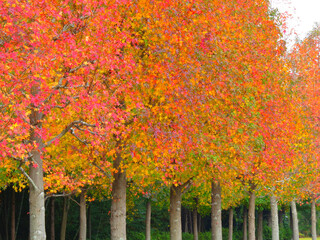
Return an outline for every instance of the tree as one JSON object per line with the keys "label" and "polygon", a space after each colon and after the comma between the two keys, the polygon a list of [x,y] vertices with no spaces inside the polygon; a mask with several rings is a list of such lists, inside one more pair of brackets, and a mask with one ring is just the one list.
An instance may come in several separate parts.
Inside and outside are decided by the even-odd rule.
{"label": "tree", "polygon": [[[80,129],[96,127],[96,131],[107,133],[114,125],[114,119],[120,119],[125,115],[119,111],[113,111],[113,107],[119,105],[118,100],[111,95],[109,89],[102,84],[106,80],[105,73],[110,71],[110,76],[118,76],[132,67],[129,56],[123,60],[119,50],[131,41],[131,36],[126,35],[125,31],[119,31],[123,19],[122,12],[118,11],[118,7],[126,6],[127,2],[114,2],[94,1],[73,3],[59,1],[35,3],[31,4],[27,1],[16,3],[11,1],[0,3],[1,21],[1,39],[0,46],[2,50],[1,59],[1,91],[0,95],[1,109],[1,146],[3,150],[2,157],[17,160],[22,164],[20,169],[30,182],[30,239],[45,239],[44,211],[43,164],[46,160],[44,156],[45,148],[69,132],[76,131]],[[104,112],[104,126],[95,121],[91,124],[78,119],[66,123],[62,122],[62,132],[47,131],[46,121],[53,118],[57,110],[61,111],[62,116],[66,116],[79,109],[86,109],[85,114],[89,114],[93,107]],[[98,100],[94,94],[97,90],[104,95],[104,102]],[[108,111],[117,115],[108,117]],[[29,169],[29,175],[25,170],[24,163]],[[126,64],[120,63],[126,60]]]}
{"label": "tree", "polygon": [[[311,143],[309,149],[304,153],[303,162],[305,166],[305,171],[299,171],[300,174],[305,177],[306,180],[304,185],[299,187],[301,198],[311,198],[312,205],[314,208],[314,202],[318,195],[319,175],[315,169],[318,169],[319,163],[318,153],[319,149],[319,126],[318,122],[319,118],[319,99],[318,95],[319,89],[318,85],[319,63],[319,26],[317,25],[302,42],[296,42],[292,51],[289,56],[292,64],[292,73],[294,80],[294,86],[301,99],[301,105],[304,110],[304,114],[305,121],[309,124],[310,134],[309,140]],[[315,223],[313,220],[312,235],[314,240],[316,237]],[[312,219],[315,220],[315,212],[312,210]]]}

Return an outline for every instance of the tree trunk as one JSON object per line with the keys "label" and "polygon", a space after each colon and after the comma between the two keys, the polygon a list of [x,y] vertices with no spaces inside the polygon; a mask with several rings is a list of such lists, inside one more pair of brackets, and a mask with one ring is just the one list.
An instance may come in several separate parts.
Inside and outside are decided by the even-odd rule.
{"label": "tree trunk", "polygon": [[249,205],[248,216],[248,230],[249,240],[253,240],[257,239],[255,237],[255,200],[256,198],[255,193],[256,192],[252,191],[250,193]]}
{"label": "tree trunk", "polygon": [[121,165],[122,159],[121,154],[122,148],[121,144],[123,144],[121,141],[117,141],[116,147],[117,151],[116,156],[113,163],[113,167],[115,171],[113,175],[114,179],[112,183],[112,192],[111,215],[110,223],[111,229],[111,240],[126,240],[126,186],[127,182],[126,181],[126,174],[125,170],[121,169]]}
{"label": "tree trunk", "polygon": [[279,218],[278,216],[279,222],[279,229],[282,225],[283,228],[283,223],[285,212],[285,211],[281,209],[282,210],[278,210],[278,214]]}
{"label": "tree trunk", "polygon": [[246,207],[244,207],[243,216],[243,240],[247,240],[248,238],[248,225],[247,227],[248,223],[248,212]]}
{"label": "tree trunk", "polygon": [[312,199],[311,206],[311,220],[312,226],[311,228],[312,240],[316,240],[317,239],[316,226],[317,221],[316,216],[316,200],[314,199]]}
{"label": "tree trunk", "polygon": [[[30,175],[29,184],[29,204],[30,226],[30,240],[46,240],[45,223],[44,186],[43,179],[43,167],[42,156],[44,145],[42,137],[35,131],[42,129],[41,119],[42,121],[42,114],[37,110],[37,106],[31,105],[31,113],[29,117],[31,127],[29,139],[31,143],[36,145],[35,149],[31,150],[31,162],[29,166],[29,177]],[[31,89],[31,95],[36,96],[39,94],[40,88],[38,84],[34,84]]]}
{"label": "tree trunk", "polygon": [[268,213],[268,215],[267,222],[269,227],[272,228],[272,218],[271,209]]}
{"label": "tree trunk", "polygon": [[258,223],[257,236],[258,234],[257,239],[259,240],[263,240],[263,211],[259,211],[258,214]]}
{"label": "tree trunk", "polygon": [[[293,224],[292,213],[292,209],[290,206],[290,228],[293,232]],[[291,202],[290,203],[291,205]]]}
{"label": "tree trunk", "polygon": [[170,239],[173,240],[182,240],[182,234],[181,215],[181,209],[182,191],[181,186],[177,186],[172,185],[170,189]]}
{"label": "tree trunk", "polygon": [[15,232],[15,236],[17,235],[19,228],[19,226],[21,218],[21,214],[24,200],[24,197],[26,190],[24,190],[23,189],[21,198],[20,202],[19,211],[18,218],[16,222]]}
{"label": "tree trunk", "polygon": [[279,240],[279,230],[278,213],[278,209],[277,200],[275,196],[273,194],[271,197],[270,195],[271,212],[271,219],[272,236],[272,240]]}
{"label": "tree trunk", "polygon": [[50,237],[51,240],[55,240],[55,198],[51,198],[51,206],[50,221],[51,226],[50,227],[50,231],[51,237],[50,235],[51,239]]}
{"label": "tree trunk", "polygon": [[10,224],[10,213],[11,215],[10,209],[11,205],[10,207],[10,194],[7,192],[5,192],[5,202],[6,200],[5,206],[6,210],[5,208],[5,230],[6,234],[5,235],[5,239],[8,240],[10,239],[10,228],[9,230]]}
{"label": "tree trunk", "polygon": [[11,240],[15,240],[15,230],[16,232],[15,225],[15,220],[16,222],[15,215],[16,204],[15,197],[15,193],[14,189],[12,189],[11,210]]}
{"label": "tree trunk", "polygon": [[188,210],[189,225],[190,233],[193,234],[193,225],[192,222],[193,224],[192,217],[192,212]]}
{"label": "tree trunk", "polygon": [[230,208],[229,211],[229,227],[228,240],[232,240],[233,238],[233,215],[234,213],[233,208]]}
{"label": "tree trunk", "polygon": [[197,208],[194,208],[193,211],[193,238],[194,240],[198,240],[198,219],[197,219],[198,217]]}
{"label": "tree trunk", "polygon": [[3,192],[1,195],[0,202],[1,206],[0,210],[0,214],[1,220],[0,218],[0,223],[1,229],[0,227],[0,232],[1,238],[2,236],[4,240],[9,240],[10,236],[10,231],[9,226],[10,220],[9,222],[10,216],[10,201],[8,192]]}
{"label": "tree trunk", "polygon": [[83,190],[80,195],[80,218],[79,235],[79,240],[86,240],[87,221],[86,216],[86,200],[85,193]]}
{"label": "tree trunk", "polygon": [[66,238],[67,219],[69,207],[69,197],[64,197],[63,215],[62,218],[61,229],[60,236],[60,240],[65,240]]}
{"label": "tree trunk", "polygon": [[184,228],[186,233],[190,232],[188,230],[188,211],[185,207],[185,228]]}
{"label": "tree trunk", "polygon": [[91,216],[91,205],[88,205],[87,214],[87,227],[88,225],[87,238],[90,240],[91,240],[92,236],[92,231]]}
{"label": "tree trunk", "polygon": [[296,205],[295,201],[293,201],[295,200],[291,201],[292,218],[293,236],[293,240],[298,240],[299,238],[299,234],[298,219]]}
{"label": "tree trunk", "polygon": [[44,196],[43,179],[43,175],[42,160],[38,151],[32,151],[31,153],[33,156],[33,161],[38,165],[34,167],[31,163],[29,167],[30,177],[35,185],[31,184],[29,186],[29,203],[30,225],[30,240],[46,240],[45,223],[45,215]]}
{"label": "tree trunk", "polygon": [[145,240],[151,240],[151,200],[149,199],[147,199],[146,208],[146,222],[145,220],[146,228],[146,236]]}
{"label": "tree trunk", "polygon": [[212,240],[222,240],[222,231],[221,212],[221,187],[219,182],[212,182],[212,197],[211,216],[212,238]]}

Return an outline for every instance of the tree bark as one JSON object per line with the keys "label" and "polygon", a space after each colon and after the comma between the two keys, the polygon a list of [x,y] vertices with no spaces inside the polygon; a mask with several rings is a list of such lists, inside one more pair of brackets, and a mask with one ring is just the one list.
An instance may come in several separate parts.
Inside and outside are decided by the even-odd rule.
{"label": "tree bark", "polygon": [[[9,227],[10,220],[9,222],[10,216],[10,201],[8,192],[4,192],[2,195],[2,199],[0,199],[0,202],[3,206],[1,210],[0,208],[0,212],[2,210],[0,217],[1,217],[2,222],[0,221],[1,224],[0,233],[3,237],[4,239],[5,240],[9,240],[10,236],[10,231]],[[1,231],[3,231],[3,235],[1,233]]]}
{"label": "tree bark", "polygon": [[259,211],[258,214],[258,223],[257,236],[258,234],[257,239],[259,240],[263,240],[263,211]]}
{"label": "tree bark", "polygon": [[50,235],[51,233],[50,238],[51,240],[55,240],[55,198],[51,198],[51,206],[50,221]]}
{"label": "tree bark", "polygon": [[151,200],[149,199],[147,199],[146,208],[146,222],[145,220],[146,228],[146,236],[145,240],[151,240]]}
{"label": "tree bark", "polygon": [[[293,226],[292,213],[292,209],[290,206],[290,214],[289,212],[290,218],[290,228],[293,232]],[[290,201],[290,205],[291,207],[291,203]]]}
{"label": "tree bark", "polygon": [[192,217],[192,212],[188,210],[189,225],[190,233],[193,234],[193,227],[191,226],[193,226],[192,222],[193,224]]}
{"label": "tree bark", "polygon": [[170,239],[173,240],[182,240],[182,233],[181,214],[181,209],[182,191],[181,186],[177,186],[172,185],[170,189]]}
{"label": "tree bark", "polygon": [[[31,156],[31,162],[29,166],[29,204],[30,226],[30,240],[46,240],[45,221],[44,189],[43,174],[43,167],[42,156],[44,145],[42,137],[35,131],[42,129],[41,119],[42,121],[42,114],[37,110],[37,106],[31,105],[31,113],[29,117],[31,127],[29,140],[32,144],[34,143],[37,147],[30,152]],[[31,95],[36,96],[39,94],[40,88],[39,84],[36,84],[31,87]]]}
{"label": "tree bark", "polygon": [[268,213],[268,215],[267,222],[269,227],[272,228],[272,218],[271,209]]}
{"label": "tree bark", "polygon": [[64,197],[63,215],[62,218],[61,229],[60,236],[60,240],[64,240],[66,239],[66,235],[67,219],[69,207],[69,197]]}
{"label": "tree bark", "polygon": [[16,219],[15,218],[16,200],[15,202],[15,193],[14,189],[12,189],[12,193],[11,206],[11,240],[15,240],[15,230],[16,232],[15,223]]}
{"label": "tree bark", "polygon": [[233,215],[234,213],[233,208],[230,208],[229,211],[229,229],[228,236],[228,240],[232,240],[233,238]]}
{"label": "tree bark", "polygon": [[115,171],[113,175],[114,179],[112,183],[112,192],[111,215],[110,223],[111,231],[111,240],[126,240],[126,183],[127,185],[126,178],[126,174],[125,170],[121,169],[122,155],[121,157],[122,145],[121,147],[122,142],[117,140],[116,149],[116,157],[113,163],[113,167]]}
{"label": "tree bark", "polygon": [[200,214],[198,212],[197,216],[198,214],[198,235],[202,230],[202,218]]}
{"label": "tree bark", "polygon": [[87,228],[86,208],[86,195],[84,191],[82,191],[80,195],[80,219],[79,236],[79,240],[86,240]]}
{"label": "tree bark", "polygon": [[312,224],[311,228],[312,240],[316,240],[317,239],[316,226],[317,222],[316,215],[316,200],[314,199],[312,199],[311,206],[311,226]]}
{"label": "tree bark", "polygon": [[279,230],[278,213],[278,209],[277,200],[275,196],[273,194],[271,197],[270,195],[271,212],[271,219],[272,236],[272,240],[279,240]]}
{"label": "tree bark", "polygon": [[33,156],[33,160],[38,165],[35,167],[31,163],[29,167],[30,177],[35,185],[31,184],[29,186],[29,203],[30,225],[30,240],[46,240],[45,223],[45,215],[44,196],[43,179],[43,175],[42,160],[38,151],[32,151],[31,153]]}
{"label": "tree bark", "polygon": [[21,214],[24,200],[24,197],[26,190],[24,190],[22,191],[22,195],[21,197],[19,209],[18,218],[16,222],[15,236],[16,236],[19,229],[19,226],[21,218]]}
{"label": "tree bark", "polygon": [[279,222],[279,229],[282,225],[283,228],[283,223],[285,212],[285,211],[281,209],[282,210],[278,210],[278,214],[279,218],[278,216]]}
{"label": "tree bark", "polygon": [[293,201],[295,200],[291,201],[292,219],[293,240],[298,240],[299,238],[299,234],[298,219],[296,205],[295,201]]}
{"label": "tree bark", "polygon": [[256,198],[255,193],[256,192],[252,191],[250,193],[249,205],[248,218],[248,230],[249,240],[254,240],[256,239],[255,234],[255,200]]}
{"label": "tree bark", "polygon": [[193,210],[193,238],[194,240],[198,240],[198,216],[197,209],[196,206]]}
{"label": "tree bark", "polygon": [[185,207],[185,229],[184,227],[185,231],[186,232],[188,233],[189,232],[188,229],[188,211]]}
{"label": "tree bark", "polygon": [[212,238],[212,240],[222,240],[222,231],[221,212],[221,187],[219,182],[212,182],[212,197],[211,216]]}
{"label": "tree bark", "polygon": [[248,239],[248,235],[247,237],[248,233],[248,212],[246,207],[244,207],[243,216],[243,240],[247,240]]}
{"label": "tree bark", "polygon": [[88,205],[87,214],[87,238],[90,240],[91,240],[92,236],[92,231],[91,216],[91,205]]}

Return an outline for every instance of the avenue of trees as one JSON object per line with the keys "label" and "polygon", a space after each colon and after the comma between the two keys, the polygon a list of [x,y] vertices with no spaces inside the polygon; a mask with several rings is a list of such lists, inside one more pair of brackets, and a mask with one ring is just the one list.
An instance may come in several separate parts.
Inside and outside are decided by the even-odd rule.
{"label": "avenue of trees", "polygon": [[[208,237],[214,240],[223,240],[223,219],[227,212],[230,223],[242,213],[243,239],[262,239],[263,209],[270,209],[269,223],[273,240],[280,240],[280,227],[285,223],[283,209],[291,209],[290,223],[294,240],[299,238],[297,202],[310,201],[312,208],[312,237],[316,238],[316,202],[319,195],[319,157],[320,87],[318,78],[320,71],[320,34],[317,27],[305,40],[296,43],[289,52],[282,38],[284,27],[281,16],[271,8],[268,0],[157,0],[153,1],[137,0],[55,0],[49,1],[8,0],[0,2],[0,186],[2,192],[1,211],[7,219],[5,229],[11,229],[11,237],[15,240],[16,209],[23,209],[24,198],[29,198],[27,234],[30,240],[46,240],[46,230],[51,229],[50,238],[55,240],[55,201],[60,207],[60,240],[66,239],[69,199],[77,201],[79,216],[77,238],[83,240],[91,237],[92,225],[89,210],[105,202],[104,208],[111,240],[130,240],[127,223],[138,200],[146,204],[145,239],[151,240],[152,205],[156,203],[156,209],[169,209],[167,225],[171,240],[182,240],[182,229],[192,228],[194,239],[198,239],[199,212],[203,211],[211,214],[209,227],[201,227],[212,232]],[[232,239],[232,224],[229,224],[229,239]]]}

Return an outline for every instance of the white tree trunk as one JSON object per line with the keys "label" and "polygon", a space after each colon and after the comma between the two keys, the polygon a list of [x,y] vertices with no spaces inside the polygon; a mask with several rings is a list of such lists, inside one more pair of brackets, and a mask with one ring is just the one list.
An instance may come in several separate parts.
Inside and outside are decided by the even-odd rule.
{"label": "white tree trunk", "polygon": [[233,213],[233,208],[230,208],[229,211],[229,229],[228,240],[233,240],[233,215],[234,211]]}
{"label": "white tree trunk", "polygon": [[221,187],[219,182],[212,182],[212,198],[211,217],[212,236],[212,240],[222,240],[222,231],[221,212]]}
{"label": "white tree trunk", "polygon": [[[42,138],[34,131],[41,128],[41,124],[42,116],[36,108],[32,108],[32,112],[30,116],[30,122],[33,127],[30,132],[30,142],[37,144],[38,148],[31,151],[32,161],[29,167],[30,182],[29,186],[29,202],[30,224],[30,240],[46,240],[45,223],[45,216],[44,193],[43,170],[43,164],[41,156],[43,152],[44,144]],[[35,85],[32,89],[32,95],[37,95],[39,91]]]}
{"label": "white tree trunk", "polygon": [[278,209],[277,200],[275,196],[273,194],[271,197],[270,195],[271,212],[271,220],[272,236],[272,240],[279,240],[279,230],[278,213]]}
{"label": "white tree trunk", "polygon": [[146,222],[145,220],[146,228],[146,236],[145,240],[151,240],[151,200],[149,199],[147,199],[146,210]]}
{"label": "white tree trunk", "polygon": [[172,185],[170,189],[170,239],[173,240],[182,240],[182,232],[181,213],[181,208],[182,194],[182,190],[180,186],[175,187],[177,186]]}
{"label": "white tree trunk", "polygon": [[253,190],[250,194],[249,204],[248,219],[248,230],[249,240],[256,240],[255,233],[255,200],[256,198],[255,193]]}
{"label": "white tree trunk", "polygon": [[86,240],[87,226],[86,209],[86,203],[85,192],[81,192],[80,197],[80,227],[79,236],[79,240]]}
{"label": "white tree trunk", "polygon": [[299,240],[299,234],[298,219],[296,205],[295,201],[293,201],[295,200],[291,201],[292,219],[293,240]]}
{"label": "white tree trunk", "polygon": [[114,160],[113,167],[118,171],[113,175],[114,179],[112,185],[112,192],[111,215],[110,224],[111,230],[111,240],[126,240],[126,187],[127,183],[125,170],[121,169],[121,161],[122,163],[121,151],[122,149],[120,140],[118,141],[116,146],[117,148],[116,158]]}
{"label": "white tree trunk", "polygon": [[316,226],[317,222],[316,215],[316,201],[314,198],[311,203],[311,220],[312,226],[311,228],[312,240],[316,240],[317,239]]}

